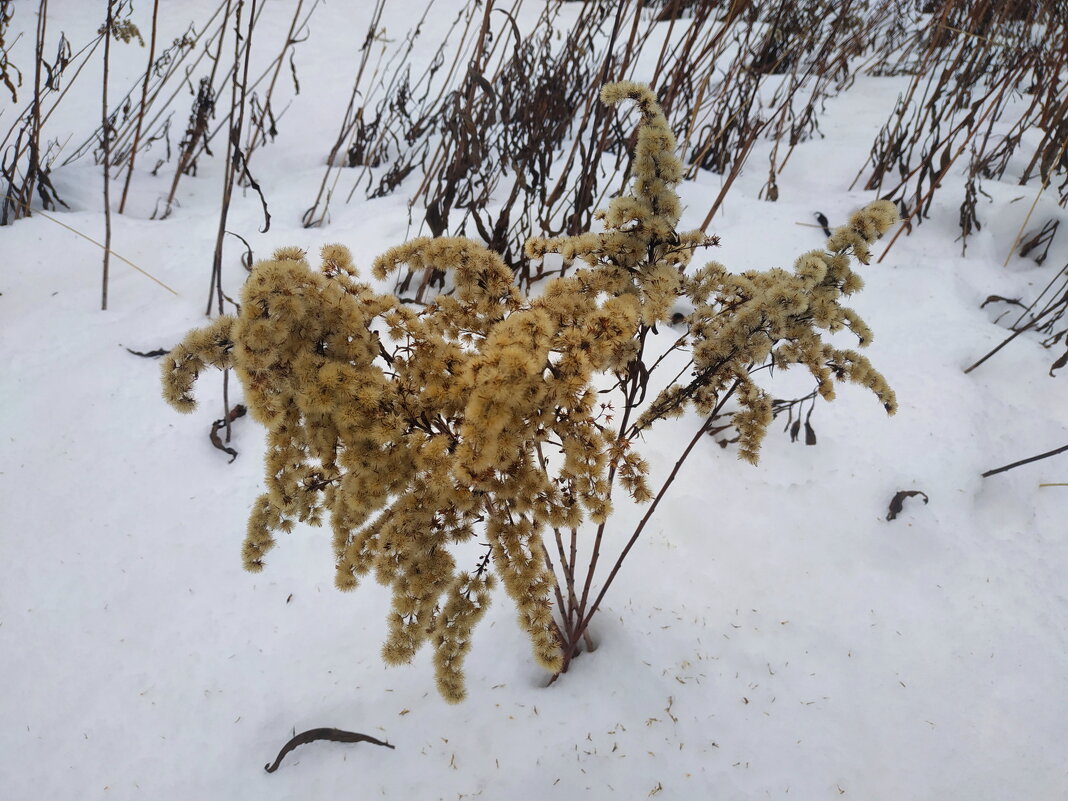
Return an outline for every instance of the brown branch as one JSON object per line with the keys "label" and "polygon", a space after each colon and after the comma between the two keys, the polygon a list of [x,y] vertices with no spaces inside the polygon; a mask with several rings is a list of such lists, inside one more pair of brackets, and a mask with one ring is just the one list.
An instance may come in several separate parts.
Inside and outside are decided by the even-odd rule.
{"label": "brown branch", "polygon": [[108,88],[110,57],[110,45],[113,32],[114,16],[113,0],[108,0],[104,37],[104,52],[102,94],[102,118],[101,139],[103,154],[103,195],[105,226],[104,248],[102,274],[101,310],[107,310],[111,239],[112,233],[110,203],[110,150],[111,126],[108,116]]}
{"label": "brown branch", "polygon": [[980,476],[986,478],[1015,468],[1030,463],[1037,461],[1068,451],[1068,444],[1059,448],[1028,458],[985,472]]}
{"label": "brown branch", "polygon": [[141,102],[138,111],[128,166],[118,210],[120,214],[124,212],[142,131],[144,115],[147,107],[149,84],[155,59],[155,53],[158,24],[158,12],[159,0],[153,0],[152,24],[150,38],[150,46],[147,66],[142,84]]}

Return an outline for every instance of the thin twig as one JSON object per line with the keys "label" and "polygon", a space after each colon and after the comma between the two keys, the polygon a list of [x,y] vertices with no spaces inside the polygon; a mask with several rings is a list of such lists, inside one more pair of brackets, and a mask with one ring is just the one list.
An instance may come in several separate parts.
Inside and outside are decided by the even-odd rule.
{"label": "thin twig", "polygon": [[149,83],[155,59],[155,52],[158,24],[158,12],[159,0],[153,0],[153,6],[148,63],[142,84],[141,102],[137,114],[135,128],[127,170],[118,211],[122,215],[124,212],[143,126],[143,121],[148,101],[148,95]]}
{"label": "thin twig", "polygon": [[110,139],[111,127],[108,117],[108,85],[111,41],[114,17],[114,0],[108,0],[106,21],[104,35],[104,51],[102,97],[102,126],[101,130],[103,157],[103,195],[105,226],[102,278],[101,311],[107,309],[111,236],[110,189]]}
{"label": "thin twig", "polygon": [[[244,0],[237,0],[235,19],[234,65],[231,75],[231,107],[230,118],[231,124],[227,145],[227,156],[224,172],[223,191],[206,313],[210,315],[213,299],[217,300],[217,312],[221,315],[224,311],[224,298],[222,286],[222,264],[223,244],[226,232],[226,223],[236,177],[238,159],[243,157],[240,151],[241,134],[244,124],[249,63],[256,17],[256,0],[252,0],[247,31],[242,44],[241,27],[241,15],[244,8]],[[243,54],[243,70],[240,75],[238,69]]]}
{"label": "thin twig", "polygon": [[983,478],[989,477],[1015,468],[1030,463],[1040,460],[1068,451],[1068,444],[1059,448],[1025,459],[982,473]]}

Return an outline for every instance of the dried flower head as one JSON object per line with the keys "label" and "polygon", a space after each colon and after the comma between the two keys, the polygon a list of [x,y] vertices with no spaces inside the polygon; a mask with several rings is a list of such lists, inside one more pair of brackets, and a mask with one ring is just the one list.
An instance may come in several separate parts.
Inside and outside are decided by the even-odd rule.
{"label": "dried flower head", "polygon": [[[523,297],[501,256],[466,238],[415,239],[376,258],[372,271],[380,279],[403,266],[451,273],[455,290],[416,311],[362,283],[348,251],[338,244],[322,248],[320,270],[312,270],[300,248],[284,248],[255,266],[243,290],[240,313],[190,333],[163,361],[164,397],[180,411],[193,410],[192,384],[205,365],[235,370],[253,416],[267,427],[266,490],[252,507],[243,554],[246,569],[260,571],[277,532],[328,518],[332,527],[336,585],[350,591],[369,573],[393,592],[383,659],[390,664],[406,663],[428,642],[433,650],[438,689],[449,702],[464,698],[463,662],[474,626],[487,609],[496,576],[515,605],[539,665],[558,673],[585,628],[574,628],[575,576],[568,574],[565,602],[546,543],[547,534],[607,520],[615,480],[636,502],[650,501],[646,463],[634,449],[635,441],[659,419],[680,415],[689,406],[708,416],[734,395],[741,458],[755,462],[772,412],[771,400],[751,375],[760,364],[807,366],[825,399],[833,398],[834,380],[849,380],[871,388],[892,414],[896,400],[882,376],[857,352],[835,350],[818,333],[849,328],[865,346],[872,332],[840,299],[861,287],[849,260],[867,261],[868,247],[896,218],[892,204],[876,203],[859,212],[829,239],[827,250],[803,254],[791,270],[733,274],[714,261],[695,271],[688,269],[696,249],[716,242],[700,232],[677,233],[681,205],[673,187],[683,174],[664,115],[648,87],[626,82],[604,87],[605,103],[633,100],[641,113],[631,190],[598,213],[605,231],[526,243],[530,259],[557,252],[576,269],[546,284],[538,297]],[[670,348],[689,354],[691,380],[650,392],[646,346],[680,300],[692,306],[685,333]],[[601,401],[605,389],[623,388],[624,418],[615,429]],[[459,569],[461,560],[483,540],[485,549],[472,570]]]}

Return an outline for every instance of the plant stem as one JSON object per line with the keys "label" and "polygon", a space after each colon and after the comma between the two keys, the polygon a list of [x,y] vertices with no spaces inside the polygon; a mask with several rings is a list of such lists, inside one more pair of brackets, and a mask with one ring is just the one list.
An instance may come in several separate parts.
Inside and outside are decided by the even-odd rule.
{"label": "plant stem", "polygon": [[580,639],[586,634],[589,624],[627,556],[675,479],[684,463],[698,443],[704,436],[726,402],[733,394],[739,385],[737,379],[699,427],[679,458],[632,534],[613,566],[599,593],[576,627],[564,656],[564,664],[561,671],[565,673]]}
{"label": "plant stem", "polygon": [[[224,313],[224,300],[222,286],[222,254],[227,218],[234,185],[238,159],[243,157],[240,151],[240,139],[244,121],[249,60],[256,14],[256,0],[252,0],[248,28],[243,45],[241,39],[241,15],[244,8],[244,0],[238,0],[236,8],[234,61],[231,86],[231,124],[227,147],[227,159],[225,164],[223,192],[208,300],[206,314],[210,315],[213,299],[217,300],[218,315]],[[240,76],[238,70],[244,46],[243,70]]]}
{"label": "plant stem", "polygon": [[149,83],[154,63],[158,23],[158,12],[159,0],[153,0],[152,22],[148,63],[142,84],[142,92],[141,101],[137,116],[134,134],[126,176],[118,209],[119,214],[124,213],[127,198],[142,130],[144,116],[148,102]]}
{"label": "plant stem", "polygon": [[986,478],[1015,468],[1023,465],[1043,459],[1068,451],[1068,444],[1059,448],[1031,457],[988,471],[983,473],[981,477]]}
{"label": "plant stem", "polygon": [[108,0],[106,22],[104,34],[104,52],[102,98],[102,122],[103,176],[104,180],[103,193],[105,228],[102,280],[102,310],[107,310],[110,252],[112,231],[111,226],[110,203],[110,128],[108,110],[108,87],[110,52],[110,45],[113,23],[113,0]]}
{"label": "plant stem", "polygon": [[[592,553],[587,571],[582,594],[577,610],[579,621],[583,618],[590,592],[600,552],[600,547],[607,522],[602,519],[597,528]],[[625,405],[616,442],[617,447],[624,438],[628,423],[642,386],[642,372],[634,369],[628,378],[629,384],[625,391]],[[646,339],[649,328],[643,325],[639,332],[639,348],[632,364],[641,364]],[[609,488],[609,500],[616,473],[616,466],[613,462],[609,467],[607,479]],[[574,534],[572,544],[572,558],[574,566]]]}

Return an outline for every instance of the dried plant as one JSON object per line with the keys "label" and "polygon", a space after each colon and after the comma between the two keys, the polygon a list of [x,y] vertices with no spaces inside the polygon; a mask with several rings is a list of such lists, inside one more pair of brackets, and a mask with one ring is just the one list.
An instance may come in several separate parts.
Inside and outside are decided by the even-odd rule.
{"label": "dried plant", "polygon": [[[1018,180],[1025,185],[1037,167],[1045,187],[1056,170],[1068,168],[1063,143],[1068,141],[1068,102],[1064,101],[1068,58],[1068,16],[1057,0],[1024,0],[1016,4],[990,0],[946,0],[928,3],[924,10],[930,17],[917,29],[914,41],[900,51],[896,67],[886,57],[879,66],[883,72],[907,72],[914,76],[874,142],[867,165],[857,180],[869,169],[865,187],[899,204],[906,222],[891,242],[929,216],[935,194],[964,152],[971,152],[960,216],[963,243],[981,224],[976,207],[982,179],[1002,179],[1027,130],[1038,130],[1044,133],[1031,161]],[[1062,202],[1068,202],[1068,178],[1060,188]]]}
{"label": "dried plant", "polygon": [[[150,81],[156,61],[155,51],[157,38],[158,22],[159,0],[153,0],[152,19],[148,60],[148,65],[142,79],[142,89],[140,103],[136,114],[132,145],[130,149],[125,180],[118,209],[120,215],[124,212],[130,184],[132,178],[135,161],[141,138],[145,111],[147,110]],[[109,132],[114,136],[114,131]],[[105,172],[109,171],[106,166]]]}
{"label": "dried plant", "polygon": [[108,103],[111,39],[127,43],[136,38],[143,45],[139,30],[128,18],[119,15],[129,13],[130,7],[120,2],[116,5],[115,0],[107,0],[105,23],[98,32],[104,38],[103,71],[101,93],[101,136],[100,149],[102,153],[103,200],[105,224],[105,231],[103,247],[101,310],[107,309],[112,230],[110,192],[111,145],[114,132],[114,120],[108,115],[109,107]]}
{"label": "dried plant", "polygon": [[[166,154],[157,160],[151,171],[155,175],[172,157],[171,130],[175,102],[185,89],[192,98],[188,121],[177,147],[175,171],[168,194],[157,207],[154,217],[168,217],[177,201],[181,178],[196,173],[201,156],[213,156],[212,143],[221,130],[230,137],[238,123],[245,144],[224,149],[228,156],[238,152],[237,182],[263,194],[247,168],[254,152],[277,135],[277,125],[289,107],[276,108],[275,97],[281,71],[288,61],[295,92],[300,94],[293,54],[295,46],[308,39],[308,23],[322,0],[296,2],[281,48],[257,77],[250,76],[246,63],[252,52],[251,37],[265,4],[238,0],[221,0],[215,11],[200,24],[191,24],[185,33],[156,55],[158,1],[153,4],[148,66],[136,83],[112,106],[109,116],[110,162],[115,171],[126,169],[120,212],[125,210],[128,191],[137,155],[162,141]],[[92,151],[98,162],[103,160],[102,133],[100,129],[67,157],[66,165]],[[229,84],[231,90],[237,84],[239,102],[216,106]],[[229,39],[236,55],[230,62],[223,57]],[[205,58],[211,66],[204,75],[194,76]],[[132,26],[129,33],[140,36]]]}
{"label": "dried plant", "polygon": [[[217,71],[221,62],[227,24],[230,20],[233,0],[225,0],[225,8],[219,28],[207,47],[214,43],[215,49],[214,54],[210,56],[211,68],[208,74],[200,77],[185,131],[178,147],[178,158],[171,184],[160,218],[165,220],[172,213],[179,183],[183,176],[196,174],[198,157],[202,153],[213,155],[210,149],[210,123],[215,116],[218,91],[215,84]],[[237,68],[239,60],[236,56],[233,67]],[[239,9],[243,3],[237,0]]]}
{"label": "dried plant", "polygon": [[[733,275],[716,262],[688,272],[695,249],[716,243],[700,232],[677,233],[680,204],[673,187],[683,173],[666,120],[649,88],[626,82],[605,86],[601,98],[609,105],[632,99],[642,113],[634,158],[634,188],[597,213],[606,231],[526,243],[532,259],[554,252],[576,264],[569,276],[548,281],[537,297],[524,297],[500,255],[462,238],[415,239],[376,258],[373,273],[381,280],[405,266],[446,270],[457,288],[416,311],[360,282],[347,249],[324,247],[321,271],[312,272],[299,249],[283,249],[255,267],[244,288],[240,312],[192,332],[163,362],[165,397],[179,411],[193,410],[192,384],[204,366],[235,369],[252,415],[269,429],[265,492],[253,506],[243,553],[246,569],[260,571],[278,532],[331,518],[338,588],[349,591],[369,572],[393,590],[384,660],[405,663],[427,642],[434,650],[438,689],[449,702],[465,695],[462,665],[474,626],[487,609],[496,576],[516,606],[539,665],[558,676],[588,641],[587,628],[621,564],[689,454],[733,397],[741,457],[754,463],[773,411],[772,399],[753,379],[761,365],[804,365],[815,378],[819,394],[831,400],[836,379],[869,387],[892,414],[896,399],[883,378],[857,351],[835,349],[819,333],[849,328],[865,346],[872,332],[840,299],[862,286],[849,261],[867,262],[871,244],[896,219],[892,204],[876,201],[832,234],[826,250],[801,255],[792,272],[779,269]],[[655,496],[636,445],[659,420],[682,415],[690,407],[705,420]],[[594,598],[593,581],[617,483],[634,502],[652,503]],[[685,332],[654,360],[655,327],[668,323],[678,302],[691,304]],[[584,520],[595,527],[588,565],[578,564],[577,546]],[[661,381],[668,353],[688,354],[687,367]],[[610,412],[603,389],[619,400]],[[467,553],[473,569],[458,569]]]}
{"label": "dried plant", "polygon": [[102,29],[104,40],[103,73],[101,97],[101,113],[102,117],[101,132],[101,146],[103,153],[103,196],[105,228],[102,271],[101,310],[107,310],[112,229],[110,201],[110,149],[113,127],[108,117],[108,92],[110,61],[110,44],[113,37],[117,38],[121,35],[116,27],[114,0],[108,0],[105,24]]}
{"label": "dried plant", "polygon": [[[0,226],[30,215],[34,196],[38,197],[44,210],[53,209],[58,205],[66,205],[58,195],[49,176],[59,143],[46,143],[43,134],[44,124],[50,112],[44,105],[50,95],[57,94],[62,97],[60,84],[65,72],[75,58],[66,37],[61,33],[56,50],[56,55],[50,63],[45,57],[48,7],[47,0],[40,0],[36,27],[33,95],[28,106],[17,118],[0,144],[0,170],[5,188],[0,214]],[[99,36],[90,50],[90,54],[103,37]],[[10,13],[5,13],[5,18],[10,19]]]}
{"label": "dried plant", "polygon": [[[776,175],[784,168],[795,145],[818,131],[818,115],[826,99],[849,85],[851,58],[884,43],[880,32],[896,19],[893,0],[848,0],[828,15],[823,0],[780,0],[767,4],[666,2],[658,4],[593,0],[572,8],[574,18],[561,20],[562,3],[545,3],[535,23],[522,35],[511,19],[522,0],[506,11],[493,2],[467,5],[448,30],[428,68],[417,77],[409,73],[408,58],[419,45],[420,24],[390,52],[384,42],[373,70],[372,45],[379,43],[378,2],[364,41],[352,94],[313,206],[305,213],[305,225],[325,224],[332,197],[346,167],[358,167],[348,196],[376,197],[395,192],[411,174],[423,176],[408,201],[421,228],[433,235],[476,234],[514,270],[521,289],[560,271],[522,259],[523,244],[532,229],[550,236],[577,234],[590,228],[592,211],[621,189],[619,181],[627,172],[634,141],[596,101],[589,87],[628,77],[638,59],[656,59],[652,84],[670,122],[682,133],[682,149],[691,166],[725,172],[725,182],[702,227],[707,228],[761,136],[776,137],[766,198],[777,197]],[[397,294],[422,303],[446,280],[444,275],[405,273],[398,279]],[[450,64],[444,54],[450,50],[457,55]]]}
{"label": "dried plant", "polygon": [[[1023,309],[1009,327],[1011,334],[963,372],[971,373],[1022,334],[1033,331],[1043,335],[1041,343],[1044,348],[1068,347],[1068,324],[1065,319],[1068,314],[1068,264],[1065,264],[1051,279],[1031,303],[1026,305],[1018,299],[1011,299],[996,295],[989,296],[981,305],[1003,304]],[[1068,349],[1051,366],[1049,374],[1068,365]]]}
{"label": "dried plant", "polygon": [[12,102],[17,104],[17,87],[21,87],[22,81],[22,72],[9,59],[8,50],[12,43],[5,38],[9,35],[10,23],[14,13],[14,3],[3,2],[0,6],[0,80],[11,94]]}

